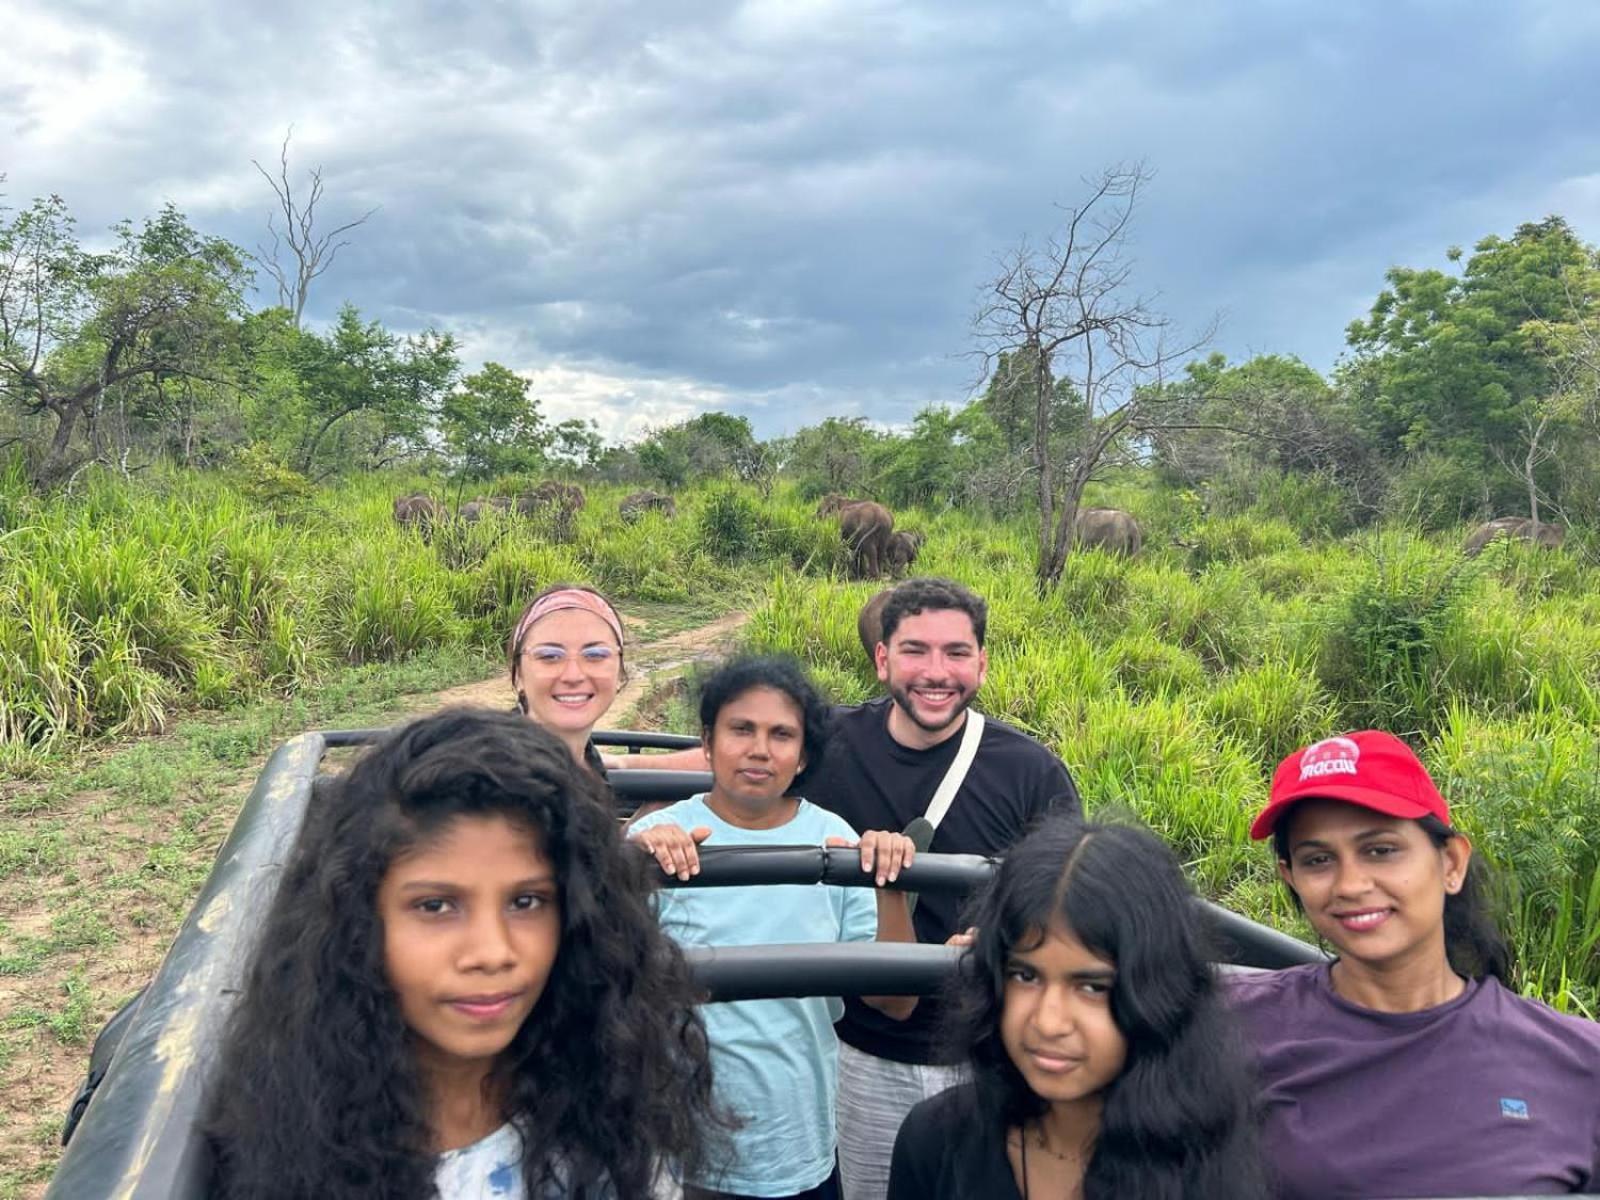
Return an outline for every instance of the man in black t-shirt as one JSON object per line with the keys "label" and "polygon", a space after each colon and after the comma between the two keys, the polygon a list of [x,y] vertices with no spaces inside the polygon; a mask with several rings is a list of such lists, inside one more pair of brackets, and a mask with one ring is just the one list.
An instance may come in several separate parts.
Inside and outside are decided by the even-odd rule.
{"label": "man in black t-shirt", "polygon": [[[969,590],[946,579],[911,579],[895,588],[882,610],[882,639],[875,649],[876,667],[890,697],[837,710],[835,729],[822,762],[806,782],[806,799],[841,815],[858,831],[902,828],[924,813],[958,753],[971,704],[987,670],[985,602]],[[854,998],[846,998],[846,1012],[836,1027],[840,1037],[839,1150],[845,1200],[884,1200],[894,1136],[910,1107],[954,1082],[954,1070],[941,1061],[938,1002],[925,997],[906,1020],[896,1020]],[[1009,726],[989,718],[965,778],[938,826],[929,849],[935,852],[1001,855],[1038,817],[1061,806],[1081,812],[1081,802],[1063,762],[1044,746]],[[931,893],[922,898],[913,917],[919,942],[944,943],[957,933],[962,898]]]}
{"label": "man in black t-shirt", "polygon": [[[883,606],[881,640],[875,648],[876,669],[890,696],[835,710],[835,727],[826,751],[804,784],[805,798],[844,817],[858,833],[874,829],[901,829],[924,814],[960,750],[971,704],[987,670],[985,602],[967,588],[948,580],[918,577],[896,586]],[[884,1200],[894,1139],[909,1108],[956,1082],[955,1069],[944,1062],[938,1042],[939,1004],[925,997],[900,1021],[855,998],[846,998],[844,1015],[836,1026],[841,1042],[838,1097],[839,1155],[845,1200]],[[937,827],[930,851],[1000,856],[1042,815],[1059,807],[1081,812],[1081,801],[1062,761],[1037,741],[998,721],[987,718],[968,772]],[[959,932],[960,896],[923,895],[912,919],[919,942],[944,943]],[[631,755],[618,760],[617,766],[705,770],[703,751],[687,750],[660,755]]]}

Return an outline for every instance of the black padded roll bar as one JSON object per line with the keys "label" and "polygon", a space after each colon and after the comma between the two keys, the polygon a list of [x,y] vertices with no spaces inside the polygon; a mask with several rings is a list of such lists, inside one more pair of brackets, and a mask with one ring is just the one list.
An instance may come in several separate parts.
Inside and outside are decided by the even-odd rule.
{"label": "black padded roll bar", "polygon": [[[697,736],[671,733],[595,730],[590,737],[597,746],[622,747],[633,753],[638,753],[644,749],[679,750],[701,746],[701,739]],[[318,731],[329,748],[341,748],[371,744],[379,740],[391,731],[387,728],[370,728],[366,729]]]}
{"label": "black padded roll bar", "polygon": [[962,949],[948,946],[871,942],[695,948],[685,951],[697,980],[710,993],[709,1002],[797,996],[888,995],[929,995],[941,991],[956,968]]}
{"label": "black padded roll bar", "polygon": [[645,749],[679,750],[701,746],[701,740],[698,736],[668,733],[601,730],[593,730],[591,737],[596,746],[625,748],[629,753],[636,754]]}
{"label": "black padded roll bar", "polygon": [[[875,886],[874,876],[861,870],[858,852],[853,849],[810,846],[740,847],[716,848],[705,844],[698,849],[701,871],[687,881],[664,875],[663,887],[690,888],[785,884],[827,884],[843,886]],[[1316,947],[1234,913],[1211,902],[1202,900],[1223,960],[1239,966],[1272,969],[1326,960],[1326,955]],[[985,882],[995,869],[996,861],[973,855],[924,854],[918,855],[889,887],[897,890],[966,893]],[[896,994],[858,991],[849,994]]]}
{"label": "black padded roll bar", "polygon": [[[861,871],[859,852],[852,848],[827,848],[811,845],[747,847],[720,847],[703,845],[698,849],[701,871],[686,882],[664,876],[663,885],[684,888],[787,884],[826,884],[840,886],[874,886],[874,875]],[[987,880],[995,867],[992,861],[977,855],[918,854],[911,866],[904,868],[892,887],[902,890],[965,892]]]}

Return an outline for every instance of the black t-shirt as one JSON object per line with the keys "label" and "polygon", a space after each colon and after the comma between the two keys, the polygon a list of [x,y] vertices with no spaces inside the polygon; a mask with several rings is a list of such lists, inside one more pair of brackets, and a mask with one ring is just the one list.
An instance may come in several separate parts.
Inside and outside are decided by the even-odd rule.
{"label": "black t-shirt", "polygon": [[[923,816],[960,747],[960,733],[925,751],[906,747],[891,738],[887,725],[891,699],[886,697],[857,706],[845,706],[835,711],[835,729],[822,761],[800,789],[808,800],[843,817],[859,833],[874,830],[902,831],[912,819]],[[989,717],[971,767],[932,839],[930,852],[1000,856],[1045,813],[1058,808],[1081,813],[1081,800],[1063,762],[1045,747],[1010,726]],[[836,1028],[842,1040],[867,1053],[902,1063],[928,1063],[946,1060],[936,1043],[941,1005],[932,997],[924,997],[908,1021],[896,1021],[854,998],[845,998],[846,1012]],[[941,944],[958,930],[963,896],[930,893],[921,897],[913,917],[919,942]]]}
{"label": "black t-shirt", "polygon": [[971,1084],[950,1089],[913,1106],[901,1127],[894,1145],[886,1200],[1022,1200],[1005,1148],[1005,1130],[978,1110]]}

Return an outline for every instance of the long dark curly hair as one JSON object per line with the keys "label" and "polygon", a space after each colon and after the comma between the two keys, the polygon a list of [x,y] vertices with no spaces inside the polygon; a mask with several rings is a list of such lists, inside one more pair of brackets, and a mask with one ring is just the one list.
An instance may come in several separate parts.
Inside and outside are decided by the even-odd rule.
{"label": "long dark curly hair", "polygon": [[1006,970],[1014,952],[1035,948],[1053,927],[1066,927],[1082,944],[1116,968],[1110,999],[1112,1017],[1126,1041],[1126,1067],[1104,1091],[1101,1127],[1084,1178],[1085,1200],[1254,1200],[1269,1195],[1258,1146],[1254,1109],[1255,1085],[1244,1048],[1213,973],[1205,919],[1171,851],[1153,833],[1129,825],[1087,822],[1064,815],[1049,818],[1012,848],[991,883],[976,897],[966,922],[979,930],[967,965],[958,982],[950,1019],[954,1036],[971,1063],[975,1109],[970,1118],[991,1126],[996,1139],[1044,1115],[1048,1104],[1029,1088],[1006,1051],[1001,1034]]}
{"label": "long dark curly hair", "polygon": [[713,1108],[707,1042],[684,959],[659,928],[650,904],[648,861],[625,850],[616,824],[592,792],[596,786],[555,736],[515,714],[459,709],[414,721],[365,754],[313,807],[290,858],[225,1036],[203,1119],[215,1162],[212,1195],[243,1198],[371,1197],[386,1200],[433,1197],[435,1165],[424,1089],[406,1026],[384,968],[384,934],[376,903],[380,882],[398,854],[431,838],[458,816],[499,816],[536,833],[558,879],[561,938],[554,966],[536,1007],[493,1068],[489,1084],[525,1140],[524,1175],[530,1198],[552,1186],[573,1197],[644,1198],[663,1164],[695,1170],[717,1146],[723,1124]]}

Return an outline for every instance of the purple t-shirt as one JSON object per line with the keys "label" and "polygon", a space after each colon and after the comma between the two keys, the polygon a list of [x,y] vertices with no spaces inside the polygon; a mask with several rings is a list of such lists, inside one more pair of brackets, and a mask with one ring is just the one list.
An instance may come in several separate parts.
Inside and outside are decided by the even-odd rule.
{"label": "purple t-shirt", "polygon": [[1416,1013],[1382,1013],[1356,1006],[1334,993],[1326,963],[1227,978],[1227,990],[1258,1056],[1264,1109],[1263,1146],[1285,1200],[1387,1197],[1514,1196],[1600,1192],[1600,1026],[1513,995],[1493,979],[1469,983],[1461,997]]}

